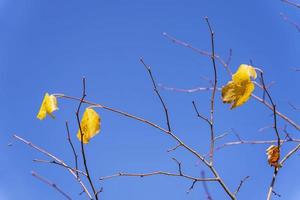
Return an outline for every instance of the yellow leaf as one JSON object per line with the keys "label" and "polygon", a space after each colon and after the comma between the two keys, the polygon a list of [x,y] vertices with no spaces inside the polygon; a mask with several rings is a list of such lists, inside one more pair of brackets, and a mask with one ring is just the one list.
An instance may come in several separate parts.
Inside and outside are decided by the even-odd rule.
{"label": "yellow leaf", "polygon": [[266,151],[266,153],[268,157],[268,162],[271,166],[278,167],[279,167],[278,161],[280,157],[280,151],[278,147],[278,146],[271,145]]}
{"label": "yellow leaf", "polygon": [[57,101],[56,97],[53,95],[49,95],[47,92],[45,95],[42,103],[38,114],[37,117],[38,119],[43,120],[46,116],[47,114],[54,118],[53,114],[51,113],[57,110],[58,110]]}
{"label": "yellow leaf", "polygon": [[94,110],[90,108],[86,108],[84,113],[80,124],[81,130],[79,129],[77,134],[77,138],[81,141],[81,132],[82,130],[82,136],[84,145],[85,144],[87,144],[91,138],[95,136],[100,130],[100,124],[101,120],[98,114]]}
{"label": "yellow leaf", "polygon": [[239,67],[239,68],[235,74],[233,74],[232,78],[234,82],[251,81],[250,77],[251,78],[256,79],[257,75],[255,70],[252,66],[244,64],[241,64]]}
{"label": "yellow leaf", "polygon": [[243,64],[242,63],[236,73],[232,75],[232,81],[229,81],[226,86],[225,85],[222,89],[222,95],[223,103],[230,103],[231,105],[231,109],[242,105],[246,102],[247,102],[255,87],[251,80],[251,78],[256,78],[257,76],[255,69],[251,66]]}

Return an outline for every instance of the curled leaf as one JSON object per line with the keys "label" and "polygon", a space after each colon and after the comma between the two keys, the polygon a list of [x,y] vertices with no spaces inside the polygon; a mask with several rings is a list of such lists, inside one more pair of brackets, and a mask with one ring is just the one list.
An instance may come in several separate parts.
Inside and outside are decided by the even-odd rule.
{"label": "curled leaf", "polygon": [[86,144],[90,141],[89,140],[97,134],[99,133],[100,129],[100,124],[101,120],[99,116],[96,111],[95,111],[91,108],[86,108],[84,113],[80,124],[81,130],[79,129],[77,134],[77,138],[78,138],[80,142],[82,137],[83,139],[83,143]]}
{"label": "curled leaf", "polygon": [[52,115],[53,112],[57,110],[58,110],[57,100],[55,96],[53,95],[49,95],[47,92],[45,95],[39,111],[37,115],[37,118],[41,120],[43,120],[46,116],[47,115],[52,116],[50,117],[54,118],[54,115]]}
{"label": "curled leaf", "polygon": [[223,103],[230,103],[231,105],[231,109],[242,105],[246,102],[247,102],[251,95],[255,87],[251,80],[251,78],[255,79],[257,76],[255,69],[252,66],[243,64],[242,63],[236,73],[232,75],[232,80],[227,83],[227,85],[222,88],[222,97]]}
{"label": "curled leaf", "polygon": [[268,157],[268,162],[271,166],[278,167],[279,167],[278,161],[280,157],[280,151],[278,146],[272,145],[266,150],[266,153]]}

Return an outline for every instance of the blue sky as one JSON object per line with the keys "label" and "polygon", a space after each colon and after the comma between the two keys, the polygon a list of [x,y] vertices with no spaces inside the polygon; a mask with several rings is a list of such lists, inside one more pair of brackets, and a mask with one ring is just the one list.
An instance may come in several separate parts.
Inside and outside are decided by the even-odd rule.
{"label": "blue sky", "polygon": [[[212,77],[212,67],[210,59],[196,54],[190,50],[173,44],[161,34],[165,32],[205,50],[210,50],[210,39],[204,16],[208,16],[215,31],[216,52],[226,60],[230,47],[233,51],[230,68],[235,71],[241,63],[248,63],[251,58],[255,65],[264,70],[267,82],[276,81],[270,90],[279,110],[297,122],[300,114],[289,106],[288,101],[300,106],[298,88],[300,74],[291,69],[299,66],[299,34],[295,28],[280,17],[279,13],[283,11],[291,20],[300,21],[300,10],[285,4],[278,0],[227,1],[191,0],[179,1],[164,0],[117,1],[35,1],[31,0],[19,1],[0,0],[0,89],[2,119],[0,123],[0,199],[62,199],[61,195],[29,175],[32,170],[53,181],[60,186],[75,199],[85,199],[77,194],[82,191],[74,180],[64,169],[45,164],[33,163],[32,158],[46,159],[41,154],[12,139],[12,134],[18,134],[57,155],[71,165],[73,161],[71,150],[67,143],[64,122],[69,121],[74,144],[79,149],[79,143],[75,137],[77,130],[75,119],[76,102],[64,99],[58,99],[60,110],[55,113],[56,119],[37,120],[36,115],[45,92],[67,94],[80,97],[81,93],[81,79],[84,75],[87,80],[87,99],[131,113],[165,126],[165,121],[161,106],[152,89],[151,83],[146,71],[139,61],[140,55],[151,66],[157,82],[169,86],[180,88],[191,88],[209,85],[201,77]],[[176,172],[177,167],[172,160],[172,156],[183,162],[184,172],[198,176],[203,169],[209,175],[209,171],[191,155],[182,149],[169,153],[165,151],[177,144],[166,135],[148,126],[103,110],[97,110],[102,119],[102,131],[86,147],[90,169],[97,187],[104,186],[104,191],[101,195],[102,199],[166,199],[181,200],[206,199],[200,182],[190,194],[185,194],[192,182],[177,178],[159,176],[146,178],[117,178],[101,182],[97,181],[99,177],[113,174],[120,171],[137,173],[158,170]],[[243,177],[250,176],[238,195],[239,199],[265,199],[273,170],[267,163],[265,153],[266,145],[255,146],[246,145],[225,148],[216,153],[216,167],[232,191]],[[196,118],[191,103],[192,99],[196,101],[201,112],[209,115],[209,92],[189,94],[161,91],[170,111],[171,124],[175,133],[187,143],[201,153],[207,153],[209,146],[209,126]],[[272,124],[271,112],[253,98],[243,106],[231,111],[228,105],[222,104],[220,94],[216,95],[216,133],[221,134],[233,128],[238,132],[243,139],[258,140],[275,138],[274,132],[271,128],[263,132],[257,132],[260,128]],[[282,195],[282,199],[300,199],[298,175],[299,154],[290,159],[280,173],[274,190]],[[225,194],[217,184],[212,183],[208,185],[214,199],[226,199]],[[224,85],[230,78],[222,66],[218,62],[219,86]],[[288,125],[288,130],[294,137],[298,138],[298,131]],[[235,136],[229,135],[217,144],[235,140]],[[296,144],[287,144],[282,151],[286,152]],[[279,126],[283,127],[286,122],[279,120]],[[254,93],[261,96],[261,91],[257,88]]]}

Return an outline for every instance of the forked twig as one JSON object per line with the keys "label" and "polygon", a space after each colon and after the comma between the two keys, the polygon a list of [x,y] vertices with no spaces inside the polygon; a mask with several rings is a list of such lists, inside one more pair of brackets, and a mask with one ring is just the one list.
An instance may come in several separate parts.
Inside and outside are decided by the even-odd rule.
{"label": "forked twig", "polygon": [[36,150],[40,152],[48,157],[49,157],[61,164],[72,174],[79,183],[81,187],[82,187],[84,192],[88,197],[89,199],[93,199],[85,185],[80,178],[81,177],[77,177],[76,173],[63,161],[57,157],[50,153],[44,149],[41,149],[43,148],[37,146],[31,142],[17,135],[13,135],[14,138],[22,142]]}

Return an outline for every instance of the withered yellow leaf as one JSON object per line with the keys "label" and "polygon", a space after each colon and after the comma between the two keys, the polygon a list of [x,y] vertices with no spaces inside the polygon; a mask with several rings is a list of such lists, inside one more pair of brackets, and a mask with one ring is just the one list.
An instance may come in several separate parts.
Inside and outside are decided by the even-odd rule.
{"label": "withered yellow leaf", "polygon": [[268,162],[271,166],[278,167],[279,167],[278,161],[280,157],[280,151],[278,146],[272,145],[266,150],[266,153],[268,157]]}
{"label": "withered yellow leaf", "polygon": [[43,100],[39,111],[37,117],[38,119],[43,120],[46,116],[48,114],[53,118],[55,117],[51,114],[55,111],[58,110],[57,100],[55,96],[54,95],[50,95],[47,93],[46,93]]}
{"label": "withered yellow leaf", "polygon": [[[95,111],[91,108],[86,108],[84,113],[80,124],[81,130],[79,129],[77,134],[77,138],[81,141],[81,136],[83,139],[83,143],[86,144],[90,141],[89,140],[97,134],[98,134],[100,130],[100,126],[101,120],[99,116],[96,111]],[[82,131],[82,133],[80,132]],[[82,134],[82,136],[80,135]]]}
{"label": "withered yellow leaf", "polygon": [[257,76],[255,69],[252,66],[243,64],[242,63],[236,73],[232,75],[232,80],[227,83],[227,85],[222,88],[222,95],[223,103],[230,103],[231,105],[231,109],[242,105],[246,102],[247,102],[255,87],[251,80],[251,78],[256,78]]}

